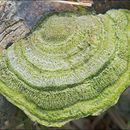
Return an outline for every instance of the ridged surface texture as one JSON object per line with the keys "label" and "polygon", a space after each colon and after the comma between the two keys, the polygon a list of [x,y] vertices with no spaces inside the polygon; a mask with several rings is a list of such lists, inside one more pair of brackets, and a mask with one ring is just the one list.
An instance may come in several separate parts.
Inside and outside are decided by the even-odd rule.
{"label": "ridged surface texture", "polygon": [[129,62],[130,38],[130,11],[121,9],[119,10],[110,10],[105,14],[94,15],[71,11],[65,12],[55,13],[45,18],[38,28],[29,35],[26,39],[22,39],[0,54],[0,91],[9,101],[17,106],[25,112],[32,120],[44,125],[59,127],[71,120],[81,118],[90,115],[97,115],[104,111],[116,103],[120,95],[129,84],[129,70],[130,66]]}

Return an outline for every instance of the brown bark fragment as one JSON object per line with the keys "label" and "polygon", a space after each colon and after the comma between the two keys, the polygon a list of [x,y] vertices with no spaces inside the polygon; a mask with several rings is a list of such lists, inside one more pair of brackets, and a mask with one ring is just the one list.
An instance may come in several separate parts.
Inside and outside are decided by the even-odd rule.
{"label": "brown bark fragment", "polygon": [[[27,33],[31,32],[30,31],[29,29],[20,18],[18,19],[12,18],[13,14],[14,15],[15,10],[14,6],[15,8],[15,3],[10,3],[10,1],[1,1],[0,4],[0,48],[7,48],[5,47],[10,43],[16,42],[16,41],[20,40],[20,39],[25,37]],[[0,49],[1,52],[2,49]]]}
{"label": "brown bark fragment", "polygon": [[5,6],[6,2],[6,0],[4,1],[0,1],[0,13],[1,13]]}
{"label": "brown bark fragment", "polygon": [[0,25],[0,47],[1,45],[4,49],[9,43],[17,42],[16,41],[20,40],[20,39],[25,37],[27,33],[31,32],[30,31],[23,22],[22,20],[9,20],[11,21],[2,22]]}

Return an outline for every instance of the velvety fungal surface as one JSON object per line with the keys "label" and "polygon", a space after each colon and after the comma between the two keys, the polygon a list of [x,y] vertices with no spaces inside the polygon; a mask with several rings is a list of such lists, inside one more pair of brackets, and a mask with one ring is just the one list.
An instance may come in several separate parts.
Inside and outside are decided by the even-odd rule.
{"label": "velvety fungal surface", "polygon": [[9,101],[17,106],[25,112],[32,120],[44,125],[60,127],[70,120],[81,118],[90,115],[97,115],[104,111],[116,103],[120,95],[129,84],[129,70],[130,66],[129,62],[130,38],[130,11],[121,9],[119,10],[111,10],[104,14],[95,15],[70,12],[65,12],[55,13],[45,18],[39,27],[25,39],[19,41],[6,50],[3,51],[0,55],[0,91]]}

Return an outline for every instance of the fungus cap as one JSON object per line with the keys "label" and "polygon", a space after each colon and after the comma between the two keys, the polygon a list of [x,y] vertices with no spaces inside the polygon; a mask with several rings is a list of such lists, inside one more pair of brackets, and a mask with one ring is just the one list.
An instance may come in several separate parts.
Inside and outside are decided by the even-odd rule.
{"label": "fungus cap", "polygon": [[120,95],[129,84],[129,70],[130,66],[128,57],[129,55],[129,47],[130,41],[129,36],[130,22],[129,24],[130,16],[130,11],[121,9],[119,10],[111,10],[104,14],[95,15],[70,12],[63,12],[55,13],[47,17],[36,30],[25,39],[23,39],[15,43],[9,48],[0,54],[0,92],[12,103],[22,110],[33,120],[43,125],[59,127],[63,125],[71,120],[81,118],[90,115],[98,115],[116,103]]}

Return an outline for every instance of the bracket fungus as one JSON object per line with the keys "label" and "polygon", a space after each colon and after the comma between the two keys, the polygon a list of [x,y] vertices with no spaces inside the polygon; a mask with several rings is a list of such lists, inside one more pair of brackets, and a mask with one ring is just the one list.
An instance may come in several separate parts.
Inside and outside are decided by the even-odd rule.
{"label": "bracket fungus", "polygon": [[104,14],[97,15],[70,11],[65,11],[52,14],[47,16],[40,25],[28,37],[17,42],[0,54],[0,93],[4,95],[8,100],[26,113],[32,120],[44,125],[59,127],[72,120],[84,117],[90,115],[97,115],[104,111],[116,103],[120,95],[129,84],[129,71],[130,65],[129,61],[130,27],[130,10],[120,9],[118,10],[110,10]]}

